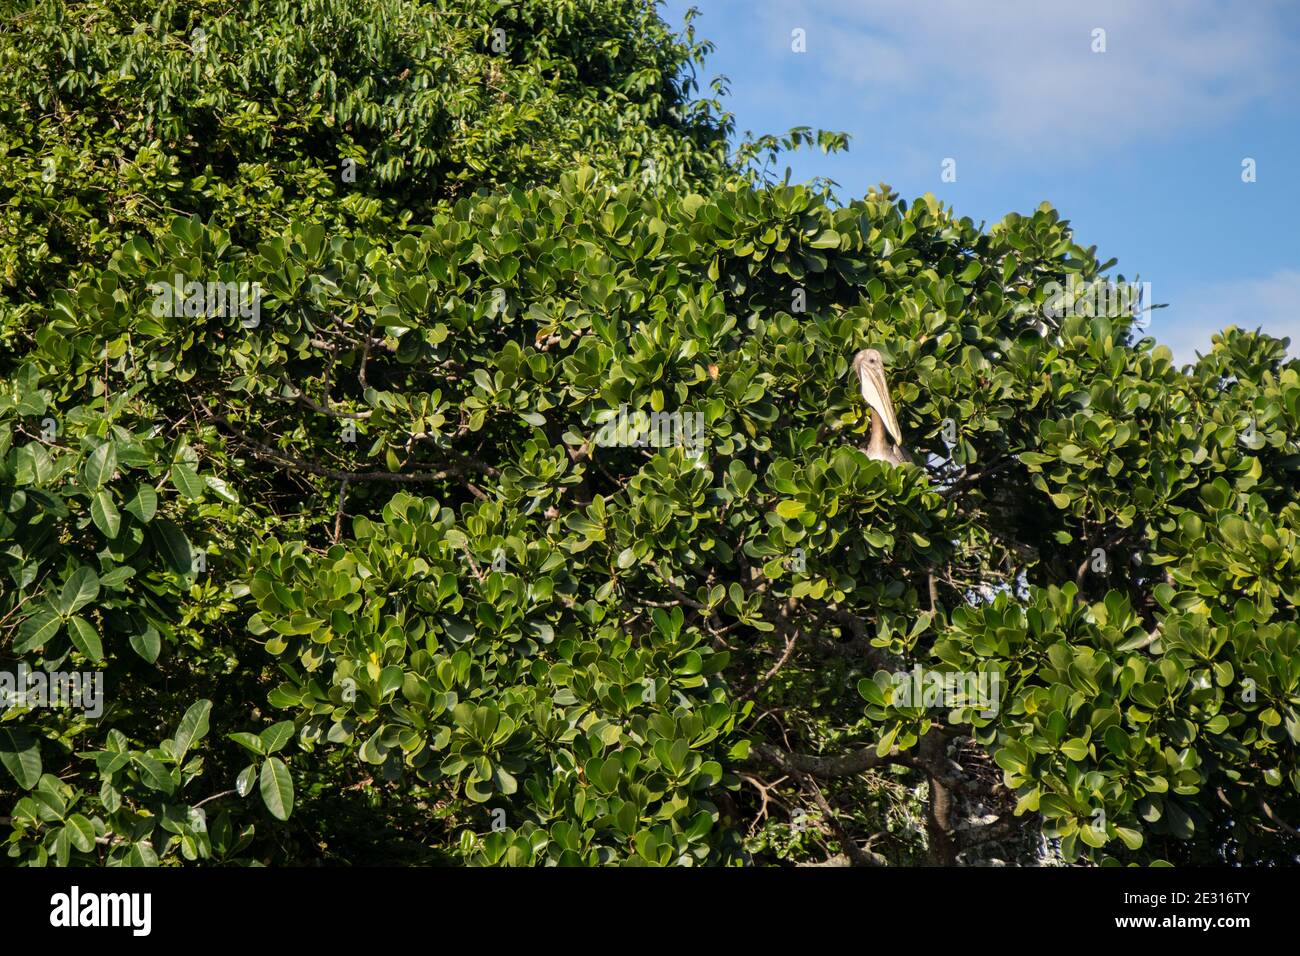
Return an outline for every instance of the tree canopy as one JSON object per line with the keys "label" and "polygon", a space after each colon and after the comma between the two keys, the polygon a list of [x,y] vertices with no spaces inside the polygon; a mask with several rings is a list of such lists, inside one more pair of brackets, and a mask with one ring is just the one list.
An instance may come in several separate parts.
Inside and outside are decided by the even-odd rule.
{"label": "tree canopy", "polygon": [[[204,0],[27,2],[0,36],[0,671],[102,672],[103,710],[13,705],[0,712],[0,790],[9,858],[23,864],[446,862],[507,865],[1068,862],[1292,862],[1299,847],[1300,631],[1300,368],[1282,340],[1229,327],[1195,364],[1178,368],[1137,317],[1085,302],[1058,319],[1046,305],[1062,283],[1103,281],[1110,269],[1050,205],[980,226],[928,196],[905,202],[885,185],[854,201],[757,173],[753,158],[811,142],[838,149],[843,137],[801,129],[728,147],[732,118],[692,80],[709,46],[634,0],[294,0],[230,6]],[[881,350],[913,463],[891,467],[862,452],[870,416],[848,371],[855,351]],[[938,705],[911,693],[935,678],[975,679],[993,698]]]}

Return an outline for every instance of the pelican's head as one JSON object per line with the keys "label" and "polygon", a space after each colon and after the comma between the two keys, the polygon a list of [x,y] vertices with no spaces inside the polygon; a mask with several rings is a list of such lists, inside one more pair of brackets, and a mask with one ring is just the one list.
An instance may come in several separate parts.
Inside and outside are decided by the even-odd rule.
{"label": "pelican's head", "polygon": [[902,445],[901,429],[896,418],[885,377],[882,357],[877,350],[868,348],[857,352],[852,362],[852,368],[858,377],[863,397],[866,402],[880,417],[886,429],[898,445]]}

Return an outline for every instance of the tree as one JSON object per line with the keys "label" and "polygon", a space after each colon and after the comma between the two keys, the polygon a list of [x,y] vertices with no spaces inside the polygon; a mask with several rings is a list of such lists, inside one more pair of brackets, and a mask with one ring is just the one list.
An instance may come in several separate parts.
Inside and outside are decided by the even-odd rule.
{"label": "tree", "polygon": [[295,219],[321,223],[333,234],[387,235],[409,222],[423,222],[438,204],[487,186],[551,183],[563,171],[585,163],[610,174],[673,184],[709,182],[730,173],[725,141],[732,122],[715,99],[694,99],[694,69],[710,47],[688,32],[677,38],[642,0],[422,3],[409,0],[257,0],[238,9],[210,0],[100,0],[83,4],[30,0],[4,30],[1,121],[5,130],[1,285],[41,301],[79,266],[101,266],[125,234],[163,227],[177,211],[219,224],[250,245]]}
{"label": "tree", "polygon": [[[1282,341],[1229,328],[1197,364],[1180,370],[1124,311],[1082,301],[1059,316],[1059,285],[1097,282],[1109,270],[1048,205],[983,230],[927,197],[908,204],[884,187],[845,205],[818,188],[762,182],[743,165],[772,139],[726,159],[718,110],[678,99],[670,109],[700,122],[648,128],[672,172],[650,184],[626,160],[615,119],[556,108],[557,136],[595,143],[601,161],[569,170],[486,145],[494,168],[406,217],[400,174],[367,221],[324,169],[334,141],[320,131],[226,145],[298,156],[295,186],[223,212],[233,174],[190,170],[161,211],[95,244],[30,257],[3,314],[11,352],[0,378],[0,642],[6,665],[104,669],[108,690],[103,718],[55,710],[11,711],[0,728],[0,758],[11,779],[10,855],[23,862],[296,861],[374,858],[503,864],[678,864],[1034,860],[1048,853],[1072,862],[1282,861],[1294,856],[1297,812],[1296,442],[1300,379]],[[676,89],[690,53],[640,3],[534,4],[513,9],[554,51],[606,24],[614,67],[628,47],[663,65],[656,89]],[[869,416],[846,372],[853,353],[870,344],[885,353],[899,418],[917,464],[890,468],[860,451]],[[58,7],[35,6],[11,43],[25,62],[51,62],[66,31]],[[555,66],[539,47],[505,69],[505,88],[571,76],[577,102],[600,86],[584,68]],[[410,3],[339,16],[361,32],[430,21]],[[313,50],[281,86],[253,103],[302,102]],[[192,34],[204,3],[165,8],[170,40]],[[492,25],[468,2],[458,37],[490,41]],[[52,124],[34,93],[23,103],[21,129]],[[112,109],[82,101],[75,124],[102,124]],[[317,202],[289,198],[316,176],[330,184]],[[39,169],[29,140],[9,152]],[[130,3],[100,9],[134,23]],[[296,4],[308,20],[332,7]]]}

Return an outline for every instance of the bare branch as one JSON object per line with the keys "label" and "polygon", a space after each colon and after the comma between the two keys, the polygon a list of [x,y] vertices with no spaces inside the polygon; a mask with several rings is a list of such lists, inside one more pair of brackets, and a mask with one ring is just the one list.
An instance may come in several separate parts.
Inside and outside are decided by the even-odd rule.
{"label": "bare branch", "polygon": [[808,774],[821,779],[828,779],[855,775],[887,764],[901,762],[898,750],[892,750],[882,757],[878,755],[874,745],[846,754],[826,757],[799,754],[785,751],[767,744],[757,743],[751,749],[751,755],[756,761],[786,773],[797,774]]}
{"label": "bare branch", "polygon": [[[217,416],[203,406],[210,418],[230,431],[238,443],[258,458],[286,467],[339,481],[355,482],[380,481],[408,484],[445,480],[452,477],[463,477],[467,470],[480,470],[492,476],[496,470],[467,457],[464,465],[450,464],[441,469],[407,472],[371,471],[366,472],[348,471],[329,467],[285,452],[251,438],[222,416]],[[474,485],[465,482],[466,488],[482,501],[488,497]]]}
{"label": "bare branch", "polygon": [[373,413],[372,409],[362,412],[346,412],[327,407],[316,401],[290,382],[282,372],[281,378],[286,388],[290,390],[291,397],[304,405],[321,414],[331,417],[341,419],[363,420],[370,418]]}

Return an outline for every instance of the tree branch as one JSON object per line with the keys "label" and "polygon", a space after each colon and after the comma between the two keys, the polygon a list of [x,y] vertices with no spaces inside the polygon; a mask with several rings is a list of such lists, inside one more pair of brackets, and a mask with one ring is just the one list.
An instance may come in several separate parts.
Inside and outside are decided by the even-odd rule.
{"label": "tree branch", "polygon": [[[463,477],[468,470],[479,470],[490,476],[495,476],[496,470],[467,458],[467,465],[450,464],[442,469],[408,472],[371,471],[365,472],[349,471],[333,468],[287,453],[249,437],[225,418],[214,414],[204,406],[205,411],[212,420],[222,425],[233,435],[237,442],[256,457],[285,467],[298,469],[308,473],[338,481],[356,482],[381,481],[404,484],[412,484],[445,480],[452,477]],[[466,488],[482,501],[487,499],[486,493],[466,481]]]}
{"label": "tree branch", "polygon": [[284,384],[291,392],[291,397],[320,414],[339,419],[351,419],[360,420],[370,418],[373,413],[372,409],[362,412],[343,412],[328,407],[317,402],[296,386],[291,383],[282,372],[281,379]]}
{"label": "tree branch", "polygon": [[887,764],[900,762],[900,753],[893,749],[883,757],[879,756],[874,745],[847,754],[832,756],[814,756],[788,752],[767,744],[759,743],[750,748],[751,757],[760,763],[784,772],[799,775],[807,774],[822,779],[850,776]]}

